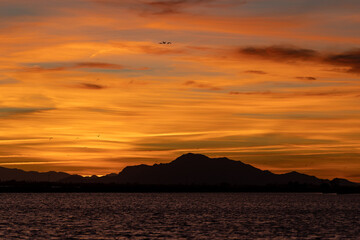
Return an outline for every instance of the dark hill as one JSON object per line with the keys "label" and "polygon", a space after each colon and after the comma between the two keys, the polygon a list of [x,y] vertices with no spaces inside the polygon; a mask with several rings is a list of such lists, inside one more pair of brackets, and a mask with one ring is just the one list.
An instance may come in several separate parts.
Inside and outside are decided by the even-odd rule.
{"label": "dark hill", "polygon": [[251,185],[286,184],[293,182],[310,184],[315,185],[320,185],[324,183],[329,183],[329,180],[324,180],[311,176],[294,172],[283,174],[275,174],[268,171],[264,171],[247,164],[237,161],[231,160],[227,158],[212,158],[199,154],[188,153],[167,164],[156,164],[152,166],[144,165],[133,166],[127,167],[115,177],[103,177],[102,180],[108,182],[146,184],[159,184],[170,185],[174,184],[189,185],[216,185],[221,184],[244,185]]}
{"label": "dark hill", "polygon": [[34,171],[25,171],[18,169],[12,169],[1,167],[0,168],[0,181],[16,181],[37,182],[57,182],[61,180],[70,176],[72,175],[66,173],[60,172],[53,172],[55,171],[47,172],[42,172],[42,173]]}
{"label": "dark hill", "polygon": [[360,184],[349,181],[346,179],[336,178],[331,181],[332,185],[340,187],[355,187],[360,185]]}
{"label": "dark hill", "polygon": [[231,160],[227,158],[210,158],[204,155],[188,153],[181,156],[169,163],[162,164],[129,166],[125,168],[118,174],[113,173],[102,177],[84,177],[77,175],[72,175],[61,172],[47,172],[43,173],[37,172],[28,172],[17,169],[11,169],[0,167],[0,181],[4,183],[9,181],[26,182],[45,182],[69,185],[74,184],[86,184],[88,192],[96,186],[109,185],[148,185],[171,186],[179,185],[186,186],[222,186],[226,185],[237,186],[265,186],[272,185],[283,186],[288,185],[295,186],[300,184],[304,184],[314,186],[328,186],[344,188],[345,187],[354,187],[359,188],[360,184],[351,182],[345,179],[335,179],[331,181],[318,178],[296,172],[292,172],[284,174],[275,174],[269,171],[264,171],[239,161]]}

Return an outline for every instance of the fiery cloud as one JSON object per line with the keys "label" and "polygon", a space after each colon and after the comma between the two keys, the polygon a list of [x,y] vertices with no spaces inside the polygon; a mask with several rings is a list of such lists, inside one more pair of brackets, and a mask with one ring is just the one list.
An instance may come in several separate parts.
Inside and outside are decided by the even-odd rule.
{"label": "fiery cloud", "polygon": [[[0,4],[0,160],[4,166],[32,170],[58,170],[87,175],[118,172],[127,165],[168,162],[183,153],[194,152],[238,160],[280,173],[294,170],[324,178],[345,177],[360,182],[359,172],[360,122],[359,92],[360,68],[359,1],[326,1],[309,0],[295,1],[273,0],[240,1],[236,0],[51,0],[19,0],[15,1],[3,0]],[[159,45],[163,40],[174,44]]]}
{"label": "fiery cloud", "polygon": [[240,53],[247,55],[263,58],[278,61],[288,61],[301,60],[303,61],[315,59],[318,55],[318,54],[315,50],[300,48],[293,47],[275,46],[272,46],[268,47],[261,47],[257,48],[255,47],[251,47],[241,48]]}
{"label": "fiery cloud", "polygon": [[256,74],[261,74],[259,75],[268,74],[266,72],[258,70],[248,70],[246,71],[245,72],[245,73]]}
{"label": "fiery cloud", "polygon": [[276,61],[286,61],[290,62],[299,61],[305,61],[316,62],[338,66],[346,68],[349,73],[360,73],[360,50],[357,49],[340,53],[321,53],[315,50],[302,48],[279,46],[271,46],[269,47],[249,47],[243,48],[239,51],[242,54],[265,59]]}
{"label": "fiery cloud", "polygon": [[311,81],[318,80],[314,77],[296,77],[296,79],[303,80],[307,80]]}
{"label": "fiery cloud", "polygon": [[82,88],[89,89],[99,90],[100,89],[104,89],[105,87],[101,85],[88,83],[83,83],[79,86]]}
{"label": "fiery cloud", "polygon": [[[101,69],[116,70],[131,69],[133,68],[129,68],[122,66],[124,65],[106,63],[94,62],[79,62],[81,63],[67,64],[61,66],[53,67],[42,67],[40,66],[26,67],[22,70],[29,72],[42,72],[61,71],[70,70],[83,69],[87,69],[85,68],[92,69]],[[148,68],[134,68],[132,69],[141,70],[147,70]]]}
{"label": "fiery cloud", "polygon": [[355,49],[357,50],[348,51],[343,53],[335,54],[331,54],[327,56],[325,56],[322,60],[323,62],[328,63],[334,65],[341,66],[349,68],[347,72],[354,73],[360,73],[360,49]]}
{"label": "fiery cloud", "polygon": [[187,81],[183,84],[186,86],[188,86],[192,87],[205,89],[210,90],[223,90],[219,87],[213,86],[209,84],[200,83],[193,81],[189,80],[191,81]]}

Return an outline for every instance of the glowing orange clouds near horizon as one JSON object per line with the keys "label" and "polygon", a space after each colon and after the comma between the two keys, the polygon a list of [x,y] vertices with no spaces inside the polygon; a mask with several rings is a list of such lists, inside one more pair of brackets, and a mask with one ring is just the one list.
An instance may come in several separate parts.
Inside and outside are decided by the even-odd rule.
{"label": "glowing orange clouds near horizon", "polygon": [[[280,173],[294,170],[324,178],[342,177],[360,182],[360,124],[359,89],[360,59],[357,9],[360,3],[348,0],[340,2],[332,1],[325,7],[320,3],[308,0],[292,2],[281,0],[236,1],[232,0],[197,1],[145,1],[35,0],[30,4],[24,0],[0,2],[0,166],[42,171],[54,170],[87,175],[119,172],[123,167],[142,163],[149,164],[171,161],[183,153],[192,152],[240,160],[258,167]],[[172,41],[172,45],[159,45],[159,41]]]}

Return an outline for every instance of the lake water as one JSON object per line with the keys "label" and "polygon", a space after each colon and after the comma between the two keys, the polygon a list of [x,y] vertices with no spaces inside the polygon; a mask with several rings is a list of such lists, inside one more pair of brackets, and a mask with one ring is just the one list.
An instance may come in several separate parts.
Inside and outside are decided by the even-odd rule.
{"label": "lake water", "polygon": [[360,195],[293,194],[243,193],[71,193],[17,193],[13,194],[3,193],[0,197],[0,239],[122,239],[126,238],[139,239],[236,239],[320,239],[360,239]]}

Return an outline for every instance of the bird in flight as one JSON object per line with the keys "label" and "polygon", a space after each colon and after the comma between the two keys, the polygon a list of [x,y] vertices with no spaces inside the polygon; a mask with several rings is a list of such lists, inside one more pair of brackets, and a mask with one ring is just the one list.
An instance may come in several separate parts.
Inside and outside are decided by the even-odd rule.
{"label": "bird in flight", "polygon": [[159,44],[172,44],[172,42],[171,42],[161,41],[163,42],[159,42]]}

